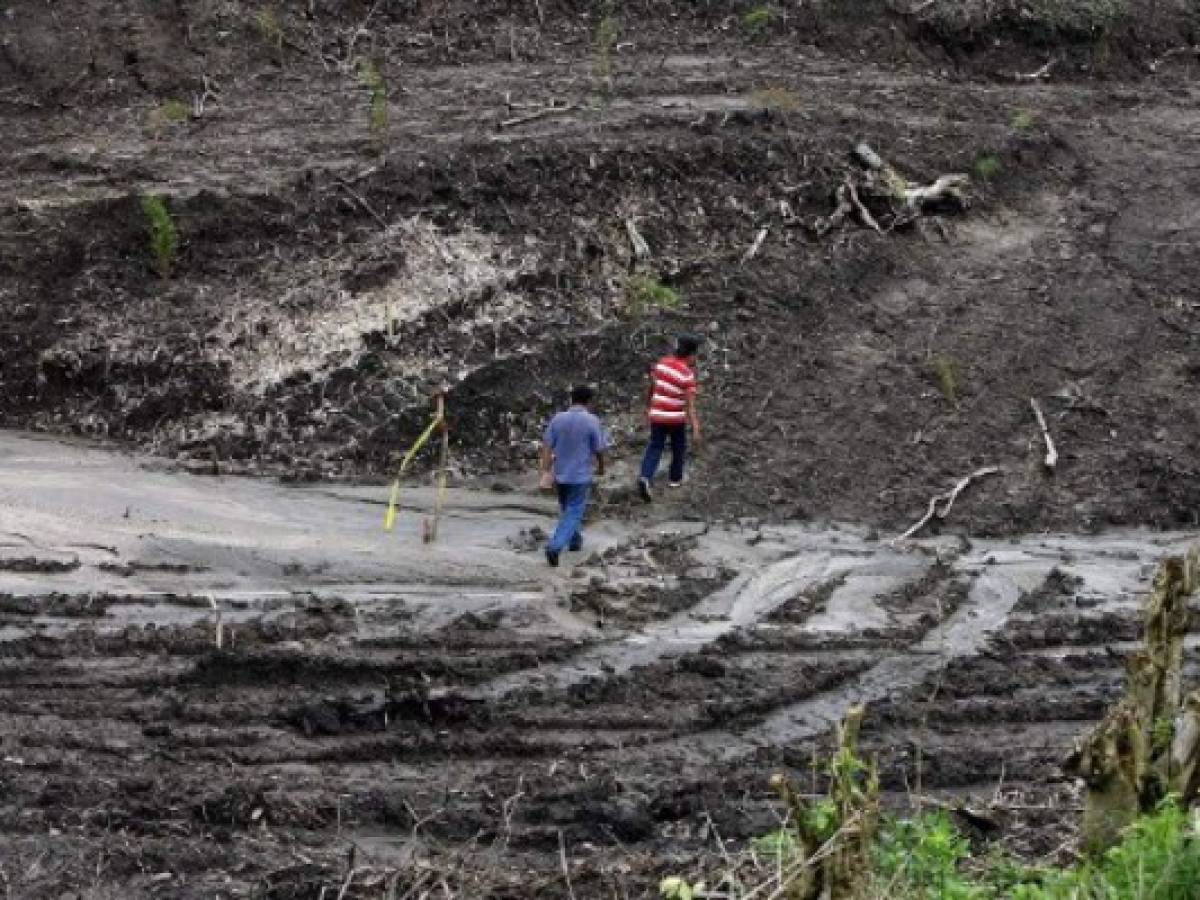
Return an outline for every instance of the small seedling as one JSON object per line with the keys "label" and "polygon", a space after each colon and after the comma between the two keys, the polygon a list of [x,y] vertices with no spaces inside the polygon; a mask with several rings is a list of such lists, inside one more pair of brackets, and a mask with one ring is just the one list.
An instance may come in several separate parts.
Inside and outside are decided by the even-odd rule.
{"label": "small seedling", "polygon": [[155,271],[164,279],[168,278],[175,262],[178,246],[178,233],[165,203],[161,197],[144,194],[141,198],[141,207],[147,222],[149,247],[154,263]]}
{"label": "small seedling", "polygon": [[800,97],[796,92],[786,88],[777,86],[762,88],[754,91],[750,96],[750,102],[755,108],[779,112],[786,112],[796,110],[801,105]]}
{"label": "small seedling", "polygon": [[156,141],[168,126],[180,124],[188,120],[191,113],[190,109],[184,102],[174,99],[170,99],[150,111],[147,117],[147,124]]}
{"label": "small seedling", "polygon": [[370,61],[363,61],[360,66],[360,79],[370,93],[368,122],[371,135],[377,146],[381,147],[386,143],[388,131],[389,117],[387,91],[386,84],[378,67]]}
{"label": "small seedling", "polygon": [[775,19],[776,15],[775,10],[769,6],[763,4],[748,11],[742,16],[742,27],[751,34],[758,34],[765,30]]}
{"label": "small seedling", "polygon": [[273,9],[264,6],[254,15],[254,23],[261,38],[274,49],[277,58],[282,59],[284,39],[284,31],[278,15]]}
{"label": "small seedling", "polygon": [[629,308],[637,315],[643,315],[653,311],[672,310],[678,308],[680,301],[680,296],[675,290],[662,284],[657,280],[648,276],[636,276],[629,282]]}
{"label": "small seedling", "polygon": [[1002,169],[1002,164],[998,156],[994,154],[985,154],[976,159],[974,166],[974,171],[979,180],[988,181],[998,176]]}
{"label": "small seedling", "polygon": [[595,42],[595,72],[605,94],[611,92],[612,84],[613,58],[617,44],[618,36],[618,25],[609,4],[597,27]]}
{"label": "small seedling", "polygon": [[1027,131],[1033,127],[1035,123],[1035,117],[1029,110],[1021,109],[1014,112],[1011,122],[1012,129],[1016,131]]}
{"label": "small seedling", "polygon": [[938,386],[944,398],[952,404],[957,402],[959,385],[958,368],[957,363],[950,357],[940,355],[935,357],[932,362],[932,370]]}

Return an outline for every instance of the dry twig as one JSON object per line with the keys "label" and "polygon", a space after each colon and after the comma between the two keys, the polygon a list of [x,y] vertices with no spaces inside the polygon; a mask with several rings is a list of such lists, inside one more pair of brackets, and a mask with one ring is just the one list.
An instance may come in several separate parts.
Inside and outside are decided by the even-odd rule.
{"label": "dry twig", "polygon": [[[922,518],[904,533],[890,543],[895,544],[908,539],[921,530],[935,516],[940,519],[944,519],[949,514],[958,495],[974,481],[1001,471],[999,467],[992,466],[978,469],[958,481],[952,489],[944,493],[936,495],[930,500],[928,510]],[[940,508],[939,503],[943,504]]]}

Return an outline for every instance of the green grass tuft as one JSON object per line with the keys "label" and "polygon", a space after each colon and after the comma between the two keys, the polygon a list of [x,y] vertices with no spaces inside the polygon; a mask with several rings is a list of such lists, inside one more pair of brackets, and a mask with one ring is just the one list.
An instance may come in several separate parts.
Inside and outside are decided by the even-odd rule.
{"label": "green grass tuft", "polygon": [[629,281],[628,292],[629,309],[636,315],[643,315],[654,311],[671,310],[678,308],[680,301],[680,296],[675,290],[662,284],[658,280],[648,276],[636,276]]}
{"label": "green grass tuft", "polygon": [[776,17],[776,12],[771,6],[761,5],[748,11],[743,15],[741,20],[743,29],[752,34],[760,33],[773,23]]}
{"label": "green grass tuft", "polygon": [[147,224],[150,251],[155,271],[164,279],[169,277],[176,260],[179,239],[177,230],[165,203],[161,197],[150,195],[143,195],[140,202]]}

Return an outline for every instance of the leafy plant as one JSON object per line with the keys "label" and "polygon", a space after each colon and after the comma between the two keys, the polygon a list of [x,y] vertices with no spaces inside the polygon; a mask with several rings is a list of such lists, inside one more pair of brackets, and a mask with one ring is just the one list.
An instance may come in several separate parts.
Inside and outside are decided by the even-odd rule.
{"label": "leafy plant", "polygon": [[774,20],[776,16],[775,10],[767,5],[761,5],[746,12],[742,17],[742,27],[747,31],[753,34],[758,34],[767,28]]}
{"label": "leafy plant", "polygon": [[365,60],[359,66],[359,74],[361,82],[370,91],[368,122],[371,135],[376,144],[381,147],[386,143],[388,130],[389,114],[386,84],[378,67],[372,62]]}
{"label": "leafy plant", "polygon": [[628,292],[629,306],[634,313],[639,315],[658,310],[672,310],[678,308],[680,301],[680,296],[675,290],[662,284],[658,280],[648,276],[636,276],[629,281]]}
{"label": "leafy plant", "polygon": [[968,883],[957,871],[959,863],[970,855],[969,843],[955,828],[943,812],[939,811],[908,820],[893,821],[881,831],[876,850],[876,864],[882,881],[895,883],[909,889],[910,896],[935,900],[964,900],[987,897],[986,889]]}
{"label": "leafy plant", "polygon": [[178,233],[163,198],[152,195],[142,195],[141,200],[141,207],[147,222],[150,250],[156,272],[163,278],[168,278],[175,262],[178,246]]}
{"label": "leafy plant", "polygon": [[790,828],[781,828],[753,838],[751,844],[756,853],[766,858],[773,864],[787,861],[794,856],[801,846],[795,830]]}

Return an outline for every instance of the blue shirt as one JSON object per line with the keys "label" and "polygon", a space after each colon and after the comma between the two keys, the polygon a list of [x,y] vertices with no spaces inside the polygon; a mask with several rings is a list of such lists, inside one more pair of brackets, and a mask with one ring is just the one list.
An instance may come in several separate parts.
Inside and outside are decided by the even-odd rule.
{"label": "blue shirt", "polygon": [[553,468],[556,482],[562,484],[587,484],[593,480],[595,455],[608,449],[608,441],[602,430],[599,419],[582,406],[572,406],[569,410],[556,414],[545,430],[544,441],[554,455]]}

